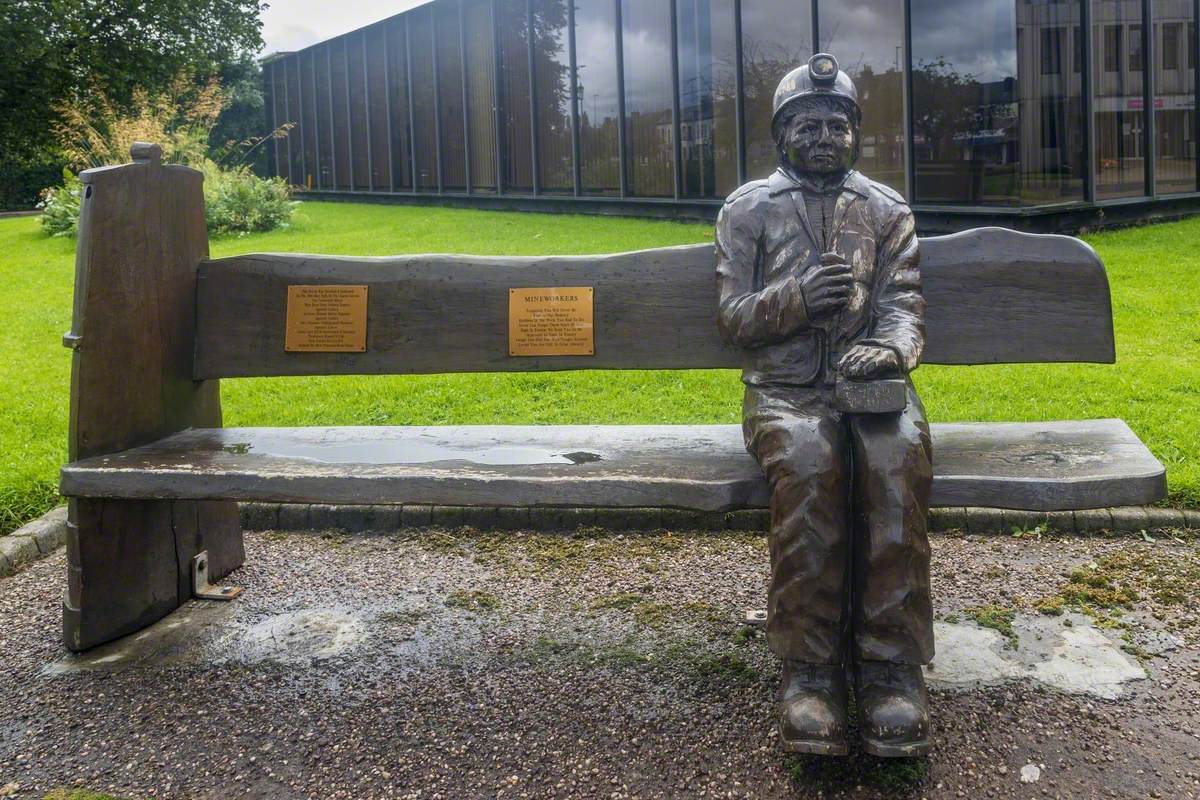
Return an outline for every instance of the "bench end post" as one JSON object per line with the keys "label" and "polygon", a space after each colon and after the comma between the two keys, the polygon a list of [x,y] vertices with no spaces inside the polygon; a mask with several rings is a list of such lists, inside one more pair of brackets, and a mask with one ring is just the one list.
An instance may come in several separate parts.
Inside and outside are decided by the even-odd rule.
{"label": "bench end post", "polygon": [[[132,163],[83,171],[72,329],[64,339],[72,351],[69,457],[72,461],[138,447],[190,427],[221,427],[219,382],[193,380],[196,280],[200,262],[209,255],[201,172],[183,166],[162,164],[161,147],[140,141],[131,147]],[[70,649],[85,649],[150,624],[187,600],[178,565],[195,554],[180,551],[194,546],[224,555],[221,566],[227,572],[240,564],[241,538],[236,502],[206,504],[204,530],[191,532],[174,502],[71,498],[69,506],[68,548],[69,578],[64,607],[64,639]]]}

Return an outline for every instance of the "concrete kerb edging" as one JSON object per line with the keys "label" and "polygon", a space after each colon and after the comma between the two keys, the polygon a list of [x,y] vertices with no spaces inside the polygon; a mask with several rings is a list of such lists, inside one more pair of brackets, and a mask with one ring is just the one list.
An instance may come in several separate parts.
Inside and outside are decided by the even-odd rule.
{"label": "concrete kerb edging", "polygon": [[[667,529],[716,531],[729,530],[765,532],[769,527],[769,511],[760,509],[726,512],[702,512],[654,508],[575,508],[475,507],[417,505],[391,506],[353,506],[244,503],[241,507],[242,526],[248,530],[284,530],[332,529],[352,533],[371,531],[385,532],[433,525],[443,527],[467,526],[483,530],[571,530],[585,525],[618,531]],[[1038,512],[985,508],[936,508],[930,510],[930,528],[936,532],[958,531],[986,535],[1011,534],[1016,530],[1075,534],[1200,529],[1200,510],[1133,506],[1081,511]]]}
{"label": "concrete kerb edging", "polygon": [[61,506],[51,511],[7,536],[0,536],[0,577],[5,577],[21,566],[51,554],[59,547],[65,545],[67,528],[67,506]]}
{"label": "concrete kerb edging", "polygon": [[[242,526],[250,531],[330,529],[349,533],[386,532],[426,526],[454,527],[467,526],[483,530],[520,530],[561,531],[593,526],[616,531],[671,529],[685,530],[765,532],[769,526],[769,511],[762,509],[728,512],[699,512],[653,508],[576,508],[464,507],[421,505],[391,506],[354,506],[241,503]],[[1039,512],[983,508],[935,508],[930,511],[930,529],[936,532],[959,531],[981,535],[1011,534],[1016,530],[1075,534],[1200,529],[1200,510],[1134,506],[1081,511]],[[0,540],[0,578],[5,577],[21,566],[47,556],[66,543],[67,509],[62,505]]]}

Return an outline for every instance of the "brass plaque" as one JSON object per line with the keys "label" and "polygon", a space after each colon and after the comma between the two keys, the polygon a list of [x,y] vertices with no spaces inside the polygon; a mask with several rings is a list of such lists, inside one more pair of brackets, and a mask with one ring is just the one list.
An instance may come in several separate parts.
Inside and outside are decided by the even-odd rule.
{"label": "brass plaque", "polygon": [[285,352],[366,352],[368,287],[359,285],[294,285],[288,287],[285,341]]}
{"label": "brass plaque", "polygon": [[509,343],[511,356],[594,356],[593,287],[560,287],[510,289],[509,320]]}

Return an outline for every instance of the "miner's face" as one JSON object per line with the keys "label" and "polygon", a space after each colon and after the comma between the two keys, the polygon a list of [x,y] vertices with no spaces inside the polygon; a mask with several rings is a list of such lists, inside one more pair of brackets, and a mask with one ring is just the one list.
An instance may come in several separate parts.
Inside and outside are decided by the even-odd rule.
{"label": "miner's face", "polygon": [[844,111],[815,107],[798,109],[792,116],[784,134],[784,149],[791,165],[796,171],[822,174],[834,174],[848,171],[854,164],[856,129],[851,119]]}

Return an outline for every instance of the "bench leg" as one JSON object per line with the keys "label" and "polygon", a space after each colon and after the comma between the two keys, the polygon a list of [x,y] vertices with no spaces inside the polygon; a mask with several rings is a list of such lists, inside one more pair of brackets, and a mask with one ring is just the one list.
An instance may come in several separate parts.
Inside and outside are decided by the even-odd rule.
{"label": "bench leg", "polygon": [[212,578],[223,577],[244,562],[244,552],[236,502],[150,501],[74,498],[69,501],[68,532],[68,586],[64,604],[64,642],[69,650],[82,651],[139,630],[157,621],[191,598],[190,560],[199,551],[208,549]]}

